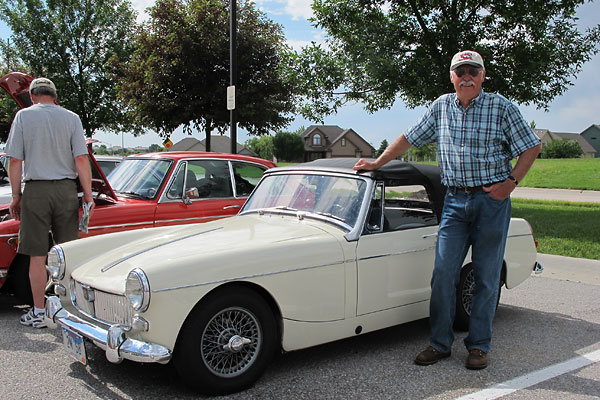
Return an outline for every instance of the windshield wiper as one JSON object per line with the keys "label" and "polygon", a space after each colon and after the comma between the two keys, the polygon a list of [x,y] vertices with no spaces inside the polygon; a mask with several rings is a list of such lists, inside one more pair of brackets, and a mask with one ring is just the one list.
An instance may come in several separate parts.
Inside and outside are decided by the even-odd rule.
{"label": "windshield wiper", "polygon": [[296,212],[298,211],[297,209],[286,206],[277,206],[279,207],[275,207],[275,209],[280,210],[292,211]]}
{"label": "windshield wiper", "polygon": [[345,219],[333,214],[325,212],[315,212],[315,214],[316,214],[332,218],[338,220],[342,222],[346,222],[346,220]]}
{"label": "windshield wiper", "polygon": [[130,191],[115,191],[115,193],[125,195],[127,195],[143,199],[150,199],[150,197],[146,196],[136,192]]}

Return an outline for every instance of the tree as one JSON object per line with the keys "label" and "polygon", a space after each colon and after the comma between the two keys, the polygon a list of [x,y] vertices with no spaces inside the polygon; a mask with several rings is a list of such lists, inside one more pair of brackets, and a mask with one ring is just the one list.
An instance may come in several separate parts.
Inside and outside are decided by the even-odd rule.
{"label": "tree", "polygon": [[376,150],[375,157],[379,157],[386,149],[389,145],[386,139],[384,139],[381,143],[379,148]]}
{"label": "tree", "polygon": [[412,147],[409,151],[410,156],[411,160],[416,161],[429,161],[436,160],[437,148],[437,143],[430,143],[419,147]]}
{"label": "tree", "polygon": [[267,135],[252,138],[246,141],[244,145],[249,149],[255,153],[261,158],[269,160],[273,160],[274,154],[273,136]]}
{"label": "tree", "polygon": [[542,158],[580,158],[583,154],[582,148],[578,142],[565,139],[559,140],[554,140],[544,147],[542,154]]}
{"label": "tree", "polygon": [[298,132],[289,132],[279,131],[275,136],[273,140],[274,153],[278,160],[279,161],[298,161],[302,159],[304,154],[304,142]]}
{"label": "tree", "polygon": [[103,144],[99,146],[94,148],[94,154],[99,155],[108,155],[109,153],[107,148],[106,145]]}
{"label": "tree", "polygon": [[[137,122],[156,131],[162,136],[167,136],[180,125],[190,135],[192,128],[203,129],[206,134],[207,150],[211,147],[208,141],[213,130],[224,133],[230,122],[229,112],[226,106],[226,88],[229,84],[229,0],[157,0],[154,6],[150,8],[150,19],[144,26],[137,39],[134,55],[130,62],[122,66],[124,77],[121,83],[121,95],[135,111]],[[239,126],[246,129],[250,134],[261,135],[285,126],[289,123],[294,106],[293,84],[281,73],[283,58],[281,52],[288,49],[280,26],[272,22],[249,1],[239,1],[237,10],[238,24],[237,47],[238,73],[236,91],[236,107]]]}
{"label": "tree", "polygon": [[164,149],[161,145],[155,144],[151,144],[148,149],[149,152],[162,152]]}
{"label": "tree", "polygon": [[128,0],[0,0],[0,19],[6,22],[12,31],[11,39],[14,45],[4,42],[3,46],[11,46],[33,77],[46,76],[56,83],[60,104],[80,116],[87,137],[91,137],[98,128],[110,132],[133,131],[139,133],[132,124],[127,112],[118,102],[115,82],[109,59],[127,60],[131,52],[131,37],[136,28],[135,20],[136,16]]}
{"label": "tree", "polygon": [[322,121],[323,116],[331,114],[348,101],[360,101],[369,112],[391,107],[399,97],[410,107],[425,105],[444,93],[454,91],[449,78],[449,66],[452,56],[460,50],[469,49],[480,52],[486,62],[486,90],[499,93],[516,102],[547,108],[551,100],[565,92],[581,70],[583,64],[599,51],[600,24],[583,32],[577,29],[575,11],[586,0],[547,1],[541,0],[519,1],[504,0],[474,1],[429,1],[421,2],[393,0],[389,2],[378,0],[314,0],[314,26],[327,30],[328,41],[323,45],[313,43],[298,53],[291,54],[293,69],[306,101],[300,109],[303,116],[310,119]]}

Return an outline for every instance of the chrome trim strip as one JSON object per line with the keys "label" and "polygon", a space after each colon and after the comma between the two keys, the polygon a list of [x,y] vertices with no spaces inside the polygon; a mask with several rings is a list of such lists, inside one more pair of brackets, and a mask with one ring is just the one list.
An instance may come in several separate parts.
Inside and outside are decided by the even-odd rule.
{"label": "chrome trim strip", "polygon": [[101,272],[105,272],[117,265],[127,260],[145,252],[179,241],[184,240],[189,238],[207,233],[218,230],[223,229],[223,227],[219,227],[211,229],[206,231],[190,234],[182,237],[178,237],[174,239],[145,248],[132,253],[117,260],[105,266],[101,270]]}
{"label": "chrome trim strip", "polygon": [[380,258],[392,256],[396,256],[405,254],[416,253],[433,249],[435,249],[436,245],[432,246],[405,251],[393,253],[383,254],[364,257],[363,257],[357,260],[361,261]]}
{"label": "chrome trim strip", "polygon": [[18,237],[18,233],[13,233],[15,234],[0,234],[0,238],[6,237],[10,238],[11,237]]}
{"label": "chrome trim strip", "polygon": [[285,270],[276,271],[265,273],[254,274],[233,278],[229,278],[218,280],[197,283],[173,287],[158,289],[152,291],[156,293],[161,292],[207,285],[216,284],[234,281],[244,280],[262,277],[275,275],[283,273],[294,272],[313,269],[320,268],[337,265],[344,264],[348,262],[355,262],[355,259],[345,260],[337,261],[330,263],[310,266],[304,267],[293,268]]}
{"label": "chrome trim strip", "polygon": [[153,225],[154,223],[153,221],[150,221],[146,222],[131,223],[125,224],[112,225],[96,226],[89,226],[88,229],[91,230],[102,229],[111,228],[128,227],[132,226],[149,225]]}
{"label": "chrome trim strip", "polygon": [[234,215],[218,215],[216,216],[196,217],[192,218],[174,219],[168,220],[164,220],[156,221],[157,224],[167,223],[171,222],[192,221],[196,220],[215,219],[220,219],[230,217]]}

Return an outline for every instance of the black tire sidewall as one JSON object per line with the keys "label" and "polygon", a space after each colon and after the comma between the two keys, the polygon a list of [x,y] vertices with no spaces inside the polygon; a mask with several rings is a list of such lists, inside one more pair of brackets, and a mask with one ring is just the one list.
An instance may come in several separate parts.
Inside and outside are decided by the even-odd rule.
{"label": "black tire sidewall", "polygon": [[[185,383],[192,388],[206,394],[225,394],[240,391],[250,386],[260,377],[274,354],[278,340],[277,327],[272,311],[267,302],[254,291],[243,286],[219,290],[197,304],[188,317],[180,333],[174,353],[173,362],[176,370]],[[238,307],[246,309],[254,315],[260,325],[263,337],[262,346],[256,359],[248,370],[240,375],[230,378],[219,377],[211,372],[203,362],[201,348],[201,336],[210,320],[218,313],[230,307]]]}
{"label": "black tire sidewall", "polygon": [[469,313],[465,310],[465,306],[463,302],[462,296],[464,289],[467,277],[471,273],[473,269],[471,264],[468,264],[462,268],[460,276],[459,283],[456,290],[456,309],[454,325],[455,329],[462,331],[468,331],[469,327],[469,323],[470,317]]}
{"label": "black tire sidewall", "polygon": [[[462,296],[468,275],[473,273],[473,267],[470,263],[463,267],[461,271],[459,283],[456,290],[456,311],[454,323],[454,329],[461,331],[469,331],[470,314],[466,311]],[[503,284],[502,280],[500,280],[496,305],[496,309],[498,308]]]}

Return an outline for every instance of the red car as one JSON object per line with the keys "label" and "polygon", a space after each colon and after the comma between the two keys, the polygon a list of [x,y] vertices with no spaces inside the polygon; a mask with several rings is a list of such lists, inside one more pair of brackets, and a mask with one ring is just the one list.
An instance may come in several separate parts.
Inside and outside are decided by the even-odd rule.
{"label": "red car", "polygon": [[[90,151],[93,179],[93,189],[96,207],[89,224],[88,234],[80,232],[80,237],[151,227],[204,222],[235,215],[266,170],[276,166],[273,162],[249,156],[207,152],[167,152],[130,156],[123,159],[107,180]],[[29,257],[17,253],[19,222],[10,217],[7,204],[0,207],[0,289],[6,282],[18,297],[27,302],[31,300],[28,272]],[[23,107],[29,106],[24,100],[23,91],[27,91],[32,78],[24,74],[12,73],[0,79],[0,85]],[[49,233],[49,245],[53,241]]]}

